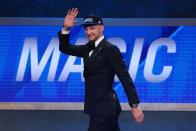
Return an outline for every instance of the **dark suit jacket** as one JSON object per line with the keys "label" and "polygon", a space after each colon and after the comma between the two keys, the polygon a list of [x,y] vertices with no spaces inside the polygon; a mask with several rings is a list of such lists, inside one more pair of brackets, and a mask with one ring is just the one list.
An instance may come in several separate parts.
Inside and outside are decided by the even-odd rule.
{"label": "dark suit jacket", "polygon": [[82,57],[84,61],[84,68],[83,75],[85,79],[85,101],[84,112],[89,114],[102,115],[115,115],[121,110],[119,102],[117,96],[113,90],[112,86],[114,81],[115,74],[117,75],[123,86],[128,99],[130,105],[134,104],[139,103],[139,99],[137,95],[135,87],[128,72],[119,49],[114,45],[110,43],[105,39],[102,40],[95,49],[89,59],[89,53],[90,51],[89,46],[89,42],[84,45],[71,45],[69,42],[69,34],[63,34],[62,35],[60,31],[58,34],[59,38],[59,50],[63,53],[75,56]]}

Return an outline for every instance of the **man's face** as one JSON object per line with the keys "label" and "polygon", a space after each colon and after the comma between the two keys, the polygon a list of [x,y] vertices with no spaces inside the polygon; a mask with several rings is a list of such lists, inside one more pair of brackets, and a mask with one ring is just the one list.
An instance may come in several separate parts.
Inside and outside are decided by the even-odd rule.
{"label": "man's face", "polygon": [[84,27],[85,31],[85,33],[89,41],[95,41],[103,35],[103,33],[104,27],[101,25],[91,25],[93,26]]}

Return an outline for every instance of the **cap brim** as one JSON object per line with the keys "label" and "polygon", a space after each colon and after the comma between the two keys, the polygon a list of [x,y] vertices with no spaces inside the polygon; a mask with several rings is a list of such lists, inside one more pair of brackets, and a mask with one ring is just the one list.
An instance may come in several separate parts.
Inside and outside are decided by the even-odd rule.
{"label": "cap brim", "polygon": [[101,25],[103,24],[93,23],[84,23],[86,24],[81,24],[81,26],[86,27],[96,25]]}

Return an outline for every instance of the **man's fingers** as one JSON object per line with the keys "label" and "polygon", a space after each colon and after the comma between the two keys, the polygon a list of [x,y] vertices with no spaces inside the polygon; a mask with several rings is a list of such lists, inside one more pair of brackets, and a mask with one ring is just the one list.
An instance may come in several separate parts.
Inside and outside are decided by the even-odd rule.
{"label": "man's fingers", "polygon": [[77,8],[74,8],[73,13],[74,11],[74,15],[77,11]]}
{"label": "man's fingers", "polygon": [[69,9],[66,15],[66,16],[70,14],[71,10]]}
{"label": "man's fingers", "polygon": [[142,118],[144,117],[140,116],[136,118],[135,117],[135,121],[138,123],[142,123],[144,119]]}
{"label": "man's fingers", "polygon": [[141,113],[142,118],[144,119],[144,115],[145,114]]}
{"label": "man's fingers", "polygon": [[135,119],[136,123],[142,123],[144,120],[144,114],[142,112],[140,113],[136,116],[135,115]]}
{"label": "man's fingers", "polygon": [[139,117],[139,121],[140,123],[143,122],[144,118],[142,115]]}
{"label": "man's fingers", "polygon": [[68,12],[65,17],[69,15],[75,17],[76,17],[78,13],[78,9],[76,8],[71,8],[73,9],[69,9]]}
{"label": "man's fingers", "polygon": [[[77,16],[78,12],[78,10],[76,10],[74,16],[75,18]],[[76,9],[77,9],[77,8],[76,7]]]}
{"label": "man's fingers", "polygon": [[73,15],[74,9],[75,8],[72,8],[70,14],[71,15]]}
{"label": "man's fingers", "polygon": [[136,122],[137,123],[142,123],[144,120],[144,115],[140,107],[136,108],[132,108],[132,114],[134,118],[134,119]]}
{"label": "man's fingers", "polygon": [[73,13],[71,14],[75,17],[76,17],[78,13],[78,9],[77,8],[73,8]]}
{"label": "man's fingers", "polygon": [[72,8],[70,12],[70,15],[75,16],[75,15],[77,12],[77,8]]}

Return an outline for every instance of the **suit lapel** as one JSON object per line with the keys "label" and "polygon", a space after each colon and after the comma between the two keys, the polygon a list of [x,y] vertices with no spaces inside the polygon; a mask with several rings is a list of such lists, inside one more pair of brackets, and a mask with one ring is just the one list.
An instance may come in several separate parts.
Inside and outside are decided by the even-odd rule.
{"label": "suit lapel", "polygon": [[89,64],[90,66],[92,62],[93,64],[93,62],[101,51],[102,51],[103,47],[104,42],[105,44],[105,39],[103,39],[94,50],[90,57],[88,58],[88,62],[86,66],[84,67],[88,68],[89,66]]}

